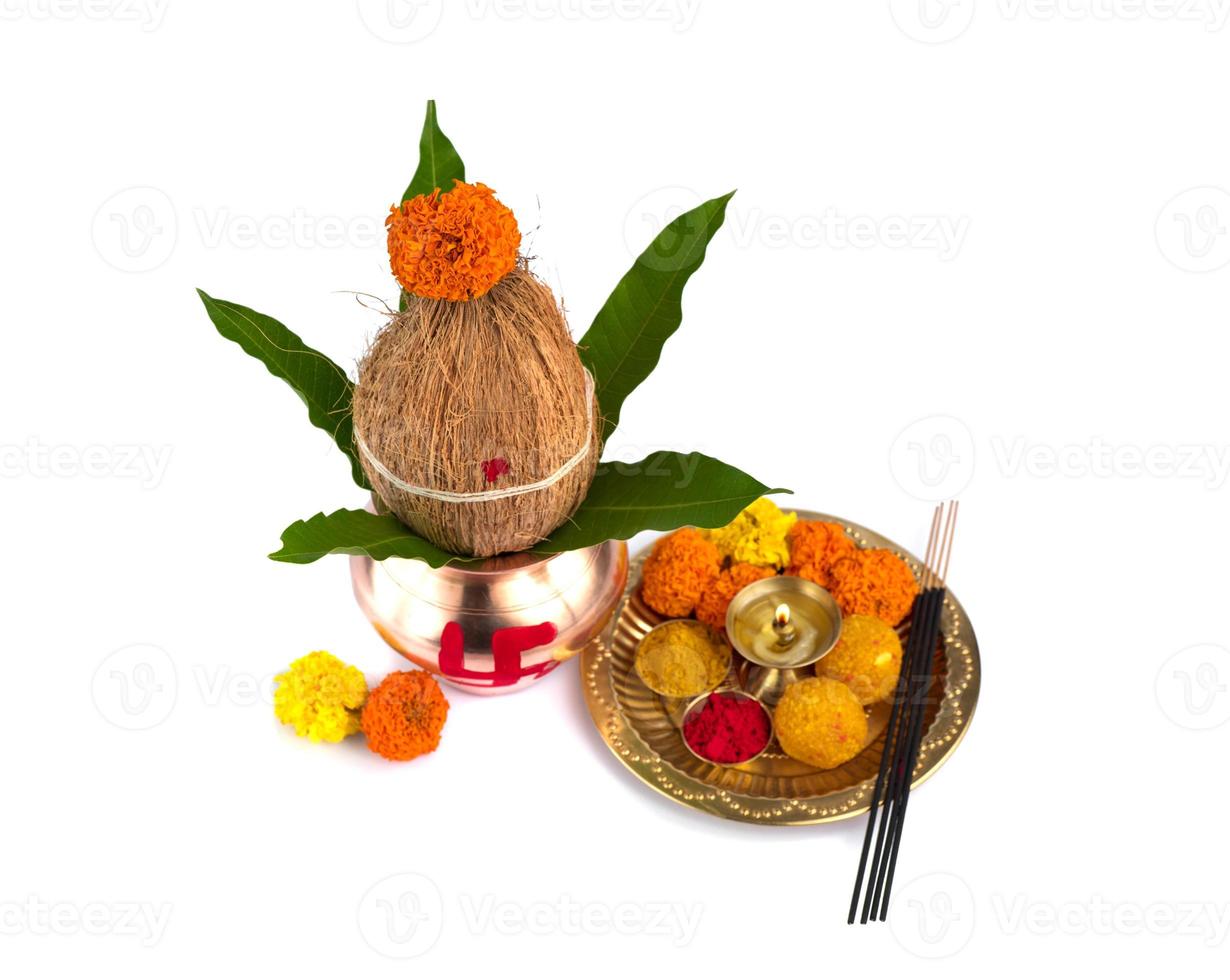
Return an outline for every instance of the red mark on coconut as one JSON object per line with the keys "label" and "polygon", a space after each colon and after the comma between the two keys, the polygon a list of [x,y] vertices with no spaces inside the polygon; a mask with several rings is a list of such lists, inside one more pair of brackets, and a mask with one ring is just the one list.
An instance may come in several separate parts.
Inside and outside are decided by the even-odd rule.
{"label": "red mark on coconut", "polygon": [[484,461],[481,465],[486,483],[493,483],[501,476],[510,472],[510,465],[506,458],[498,457]]}

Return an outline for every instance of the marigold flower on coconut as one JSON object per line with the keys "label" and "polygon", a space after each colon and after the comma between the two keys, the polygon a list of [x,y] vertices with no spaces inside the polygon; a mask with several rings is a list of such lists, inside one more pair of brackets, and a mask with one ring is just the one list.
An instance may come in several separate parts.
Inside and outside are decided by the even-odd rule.
{"label": "marigold flower on coconut", "polygon": [[648,606],[664,616],[679,618],[690,616],[704,590],[718,574],[722,559],[716,546],[694,528],[683,528],[658,541],[644,564],[642,574],[642,597]]}
{"label": "marigold flower on coconut", "polygon": [[293,662],[286,671],[276,676],[274,696],[275,716],[283,723],[293,725],[298,736],[309,738],[313,742],[337,742],[360,730],[360,711],[367,695],[367,685],[363,674],[326,651],[315,651]]}
{"label": "marigold flower on coconut", "polygon": [[434,676],[423,670],[392,672],[372,690],[362,713],[362,729],[366,736],[369,749],[389,760],[406,761],[436,750],[448,714],[449,704]]}
{"label": "marigold flower on coconut", "polygon": [[515,266],[521,238],[513,212],[497,200],[488,186],[457,181],[451,190],[420,195],[392,208],[386,222],[391,271],[405,291],[425,298],[463,301],[485,294]]}
{"label": "marigold flower on coconut", "polygon": [[788,564],[790,557],[786,536],[798,519],[794,512],[785,513],[767,498],[760,498],[744,509],[729,525],[705,532],[705,536],[716,545],[723,558],[729,558],[732,562],[783,567]]}
{"label": "marigold flower on coconut", "polygon": [[730,602],[744,587],[765,578],[774,577],[776,573],[775,568],[738,563],[720,572],[705,589],[695,609],[695,614],[697,619],[719,630],[725,628],[727,611]]}

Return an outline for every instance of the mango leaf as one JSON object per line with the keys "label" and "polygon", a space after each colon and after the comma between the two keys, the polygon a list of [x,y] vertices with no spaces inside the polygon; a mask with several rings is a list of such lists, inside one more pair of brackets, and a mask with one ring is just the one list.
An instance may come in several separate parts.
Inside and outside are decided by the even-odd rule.
{"label": "mango leaf", "polygon": [[377,515],[365,510],[343,510],[327,515],[320,513],[306,520],[294,522],[282,533],[282,548],[268,556],[274,560],[303,564],[311,563],[328,554],[365,554],[376,560],[392,557],[419,559],[436,568],[462,559],[441,550],[412,532],[396,518],[390,515]]}
{"label": "mango leaf", "polygon": [[310,422],[327,432],[350,459],[353,479],[361,488],[370,489],[360,465],[353,435],[352,410],[353,385],[343,370],[325,355],[309,347],[295,334],[278,321],[236,303],[215,299],[198,288],[198,293],[214,325],[222,336],[237,343],[245,352],[261,361],[272,374],[286,382],[306,404]]}
{"label": "mango leaf", "polygon": [[531,551],[553,553],[587,547],[609,539],[627,540],[642,530],[672,530],[687,525],[711,528],[727,525],[745,507],[764,494],[791,492],[766,486],[733,466],[699,453],[660,452],[635,463],[603,462],[584,502],[569,521]]}
{"label": "mango leaf", "polygon": [[[465,181],[464,164],[452,143],[439,128],[435,100],[428,100],[426,114],[420,141],[420,158],[418,166],[402,197],[402,202],[421,194],[428,194],[438,188],[445,192],[452,189],[454,179]],[[399,291],[399,311],[404,312],[409,304],[405,291]]]}
{"label": "mango leaf", "polygon": [[640,256],[616,286],[578,346],[581,358],[595,379],[597,398],[604,417],[604,441],[618,425],[623,400],[650,374],[658,362],[663,344],[679,327],[682,317],[682,294],[685,285],[704,260],[708,244],[724,221],[726,206],[733,192],[706,202],[671,221]]}
{"label": "mango leaf", "polygon": [[445,192],[453,189],[454,179],[465,181],[464,163],[451,142],[438,127],[435,100],[429,100],[420,141],[420,158],[418,166],[402,198],[402,202],[421,194],[429,194],[437,188]]}

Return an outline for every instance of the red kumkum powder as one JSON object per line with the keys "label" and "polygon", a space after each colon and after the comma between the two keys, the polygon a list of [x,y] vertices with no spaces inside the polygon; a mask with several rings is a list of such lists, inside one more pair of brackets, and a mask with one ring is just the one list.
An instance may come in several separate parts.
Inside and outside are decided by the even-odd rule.
{"label": "red kumkum powder", "polygon": [[719,693],[710,695],[699,711],[694,712],[684,724],[683,733],[688,745],[699,755],[713,762],[723,764],[736,764],[751,758],[763,750],[770,739],[769,722],[765,711],[757,701]]}

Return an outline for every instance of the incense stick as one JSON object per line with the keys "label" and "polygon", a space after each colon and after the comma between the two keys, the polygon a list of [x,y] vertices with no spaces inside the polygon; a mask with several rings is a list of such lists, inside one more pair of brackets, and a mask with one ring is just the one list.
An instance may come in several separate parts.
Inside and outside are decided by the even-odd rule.
{"label": "incense stick", "polygon": [[[927,696],[931,686],[937,637],[939,633],[958,504],[936,507],[920,579],[920,590],[913,607],[910,628],[885,738],[885,744],[871,802],[848,920],[854,923],[871,853],[871,862],[860,922],[886,918],[908,800],[921,741]],[[876,830],[877,806],[880,812],[878,834]],[[875,836],[874,853],[870,846]]]}
{"label": "incense stick", "polygon": [[[879,913],[880,921],[886,920],[902,832],[913,778],[906,778],[893,817],[891,850]],[[939,630],[939,617],[946,594],[946,580],[959,503],[954,502],[949,512],[939,574],[939,584],[935,591],[936,599],[935,624],[929,628],[928,636],[934,637]],[[921,743],[923,706],[921,702],[910,733],[903,769],[912,775],[916,765]],[[931,686],[934,643],[934,638],[931,643],[932,654],[928,659],[927,668],[921,681],[924,693]]]}
{"label": "incense stick", "polygon": [[[908,677],[907,658],[904,656],[895,691],[889,721],[885,733],[885,744],[872,797],[856,880],[849,910],[848,923],[853,924],[856,916],[870,849],[875,829],[875,818],[885,786],[886,774],[894,754],[894,743],[896,739],[903,707],[908,698]],[[925,566],[932,560],[934,550],[939,539],[940,523],[940,508],[936,507],[934,514],[926,552]],[[873,868],[879,864],[882,844],[882,832],[873,862]],[[913,649],[911,643],[907,641],[907,654]],[[919,604],[916,598],[914,614],[918,613]],[[911,639],[914,635],[912,618]]]}

